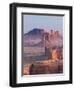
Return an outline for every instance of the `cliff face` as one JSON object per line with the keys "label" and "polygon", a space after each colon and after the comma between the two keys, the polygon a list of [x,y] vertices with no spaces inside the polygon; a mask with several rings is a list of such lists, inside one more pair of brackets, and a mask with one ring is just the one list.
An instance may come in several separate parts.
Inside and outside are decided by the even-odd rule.
{"label": "cliff face", "polygon": [[29,32],[25,34],[24,33],[23,42],[23,47],[24,45],[23,50],[24,56],[24,60],[27,64],[27,62],[38,60],[36,61],[41,60],[45,60],[50,58],[51,56],[51,52],[52,54],[51,49],[59,47],[63,47],[63,38],[59,32],[58,31],[54,31],[51,33],[52,32],[47,32],[42,29],[38,29],[36,28],[34,29]]}
{"label": "cliff face", "polygon": [[59,31],[54,31],[52,32],[46,32],[44,33],[45,39],[45,46],[48,48],[58,47],[62,47],[63,45],[63,38]]}
{"label": "cliff face", "polygon": [[63,38],[61,34],[60,35],[59,31],[47,32],[42,29],[34,28],[36,29],[34,29],[29,32],[25,34],[24,35],[24,41],[23,39],[24,43],[24,46],[39,46],[44,47],[42,46],[46,47],[44,46],[48,47],[46,46],[51,47],[62,47],[63,45]]}
{"label": "cliff face", "polygon": [[61,34],[60,35],[59,31],[55,31],[54,33],[53,31],[52,37],[50,34],[50,39],[52,47],[55,47],[53,46],[58,47],[62,47],[63,45],[63,38]]}

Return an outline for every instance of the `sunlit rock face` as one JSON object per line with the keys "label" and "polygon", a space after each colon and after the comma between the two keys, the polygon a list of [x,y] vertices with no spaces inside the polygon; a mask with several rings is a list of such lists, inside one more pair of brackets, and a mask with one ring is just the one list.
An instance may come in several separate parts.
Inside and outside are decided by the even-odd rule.
{"label": "sunlit rock face", "polygon": [[48,46],[49,48],[58,47],[62,47],[63,45],[63,37],[59,31],[53,31],[51,32],[45,33],[45,38],[46,44],[45,42],[46,46]]}

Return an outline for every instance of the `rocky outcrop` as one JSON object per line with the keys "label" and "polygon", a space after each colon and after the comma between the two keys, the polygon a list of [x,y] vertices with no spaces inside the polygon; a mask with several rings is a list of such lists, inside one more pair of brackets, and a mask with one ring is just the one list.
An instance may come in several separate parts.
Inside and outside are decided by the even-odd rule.
{"label": "rocky outcrop", "polygon": [[[60,61],[46,60],[45,61],[37,62],[33,63],[28,65],[29,64],[24,65],[23,70],[23,75],[31,75],[44,74],[58,74],[56,73],[60,74],[58,73],[63,73],[63,61],[62,60]],[[27,69],[26,70],[26,68],[27,68]]]}

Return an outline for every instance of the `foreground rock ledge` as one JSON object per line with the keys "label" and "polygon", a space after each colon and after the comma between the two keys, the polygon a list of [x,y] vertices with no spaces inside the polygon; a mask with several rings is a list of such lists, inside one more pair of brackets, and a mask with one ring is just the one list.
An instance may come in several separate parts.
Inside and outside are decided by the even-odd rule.
{"label": "foreground rock ledge", "polygon": [[63,60],[47,60],[43,61],[40,61],[29,64],[25,64],[23,67],[23,73],[21,74],[25,75],[29,75],[42,74],[58,74],[56,73],[60,74],[58,73],[63,73]]}

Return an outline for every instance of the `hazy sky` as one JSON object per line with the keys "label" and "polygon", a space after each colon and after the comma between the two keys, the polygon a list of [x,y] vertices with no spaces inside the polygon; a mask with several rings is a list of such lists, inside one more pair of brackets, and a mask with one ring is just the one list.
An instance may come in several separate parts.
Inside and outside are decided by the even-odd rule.
{"label": "hazy sky", "polygon": [[48,32],[50,32],[51,29],[56,30],[54,31],[59,30],[62,34],[63,30],[63,16],[50,16],[49,14],[49,16],[35,15],[25,15],[24,13],[23,18],[23,27],[24,33],[26,33],[30,31],[35,28],[39,28],[43,29]]}

